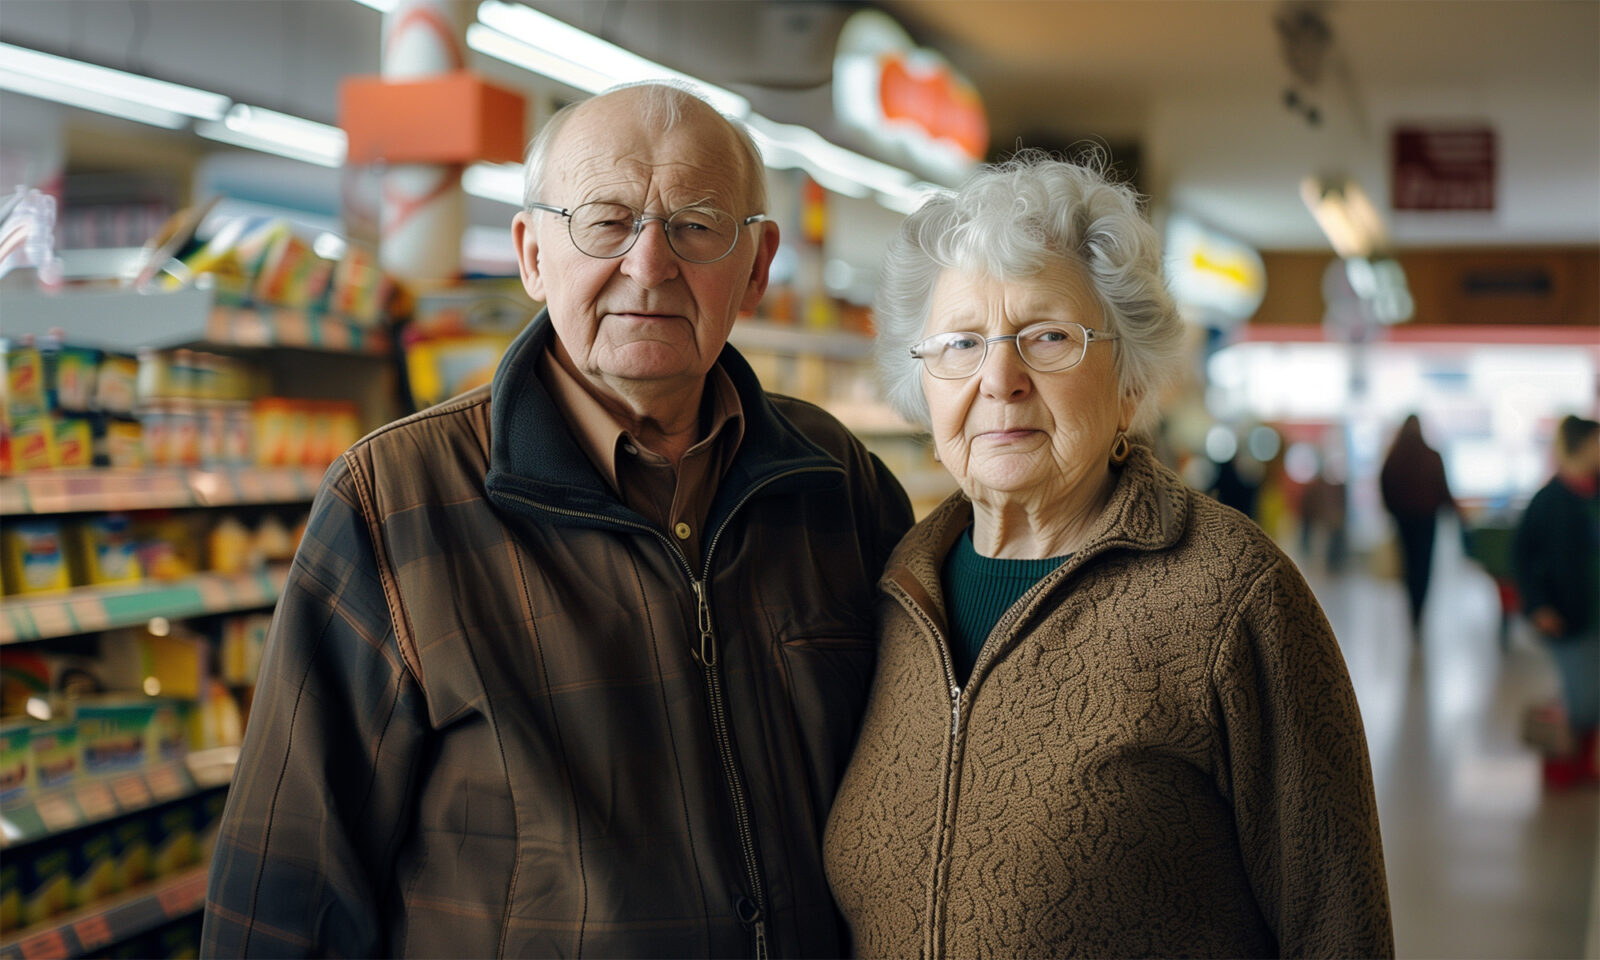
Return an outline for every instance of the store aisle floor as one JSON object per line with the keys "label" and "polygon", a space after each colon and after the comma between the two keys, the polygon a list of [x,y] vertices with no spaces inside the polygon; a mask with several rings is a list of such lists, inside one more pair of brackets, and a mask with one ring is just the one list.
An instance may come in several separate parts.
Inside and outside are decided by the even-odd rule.
{"label": "store aisle floor", "polygon": [[1420,644],[1412,643],[1400,581],[1361,574],[1330,576],[1306,569],[1342,644],[1360,704],[1371,750],[1394,916],[1397,953],[1404,958],[1573,958],[1583,956],[1591,909],[1600,814],[1600,792],[1593,787],[1547,794],[1541,786],[1539,759],[1519,741],[1519,724],[1524,705],[1554,693],[1556,680],[1548,657],[1520,623],[1513,625],[1507,650],[1500,646],[1498,600],[1491,580],[1461,555],[1453,524],[1441,524],[1434,578]]}

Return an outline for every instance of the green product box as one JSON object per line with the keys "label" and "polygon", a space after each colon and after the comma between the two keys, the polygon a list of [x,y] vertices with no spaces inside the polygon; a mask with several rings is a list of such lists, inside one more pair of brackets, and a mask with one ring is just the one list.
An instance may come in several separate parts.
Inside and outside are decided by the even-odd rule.
{"label": "green product box", "polygon": [[81,760],[79,749],[78,730],[76,723],[52,723],[32,728],[30,736],[32,760],[36,790],[42,792],[70,786],[78,780]]}
{"label": "green product box", "polygon": [[74,902],[79,906],[93,904],[108,898],[122,889],[114,832],[111,827],[101,829],[80,831],[72,842]]}
{"label": "green product box", "polygon": [[81,701],[77,707],[76,714],[82,757],[82,774],[90,777],[138,770],[167,761],[181,760],[187,751],[188,739],[181,705],[175,701],[136,696],[128,697],[114,696]]}
{"label": "green product box", "polygon": [[31,725],[27,722],[0,724],[0,806],[13,806],[30,799],[34,786],[31,747]]}

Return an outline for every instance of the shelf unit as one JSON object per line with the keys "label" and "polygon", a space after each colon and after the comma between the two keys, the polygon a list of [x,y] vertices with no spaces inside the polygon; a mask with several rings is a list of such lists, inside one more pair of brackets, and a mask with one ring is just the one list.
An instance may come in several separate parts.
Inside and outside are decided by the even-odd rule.
{"label": "shelf unit", "polygon": [[318,467],[221,467],[213,468],[93,469],[40,472],[0,478],[0,516],[274,504],[309,502],[315,494],[325,470]]}
{"label": "shelf unit", "polygon": [[109,350],[132,353],[140,349],[191,346],[229,347],[245,349],[284,348],[385,357],[392,352],[392,340],[385,329],[363,327],[338,317],[300,309],[220,304],[211,290],[190,288],[176,291],[141,293],[123,289],[92,289],[53,294],[32,290],[0,289],[0,315],[6,318],[6,336],[44,335],[59,327],[70,340]]}
{"label": "shelf unit", "polygon": [[199,912],[204,906],[208,868],[203,864],[143,886],[104,903],[18,931],[0,944],[0,960],[48,960],[92,955],[114,944],[150,931],[167,923]]}
{"label": "shelf unit", "polygon": [[0,645],[64,637],[142,624],[156,617],[178,619],[270,607],[275,603],[287,579],[289,564],[277,564],[242,574],[202,573],[183,579],[106,587],[82,587],[55,593],[7,597],[0,612]]}
{"label": "shelf unit", "polygon": [[227,784],[231,778],[231,764],[220,775],[212,764],[198,763],[192,771],[189,763],[172,762],[152,768],[108,777],[88,779],[32,798],[23,803],[0,808],[0,850],[14,849],[46,838],[189,797]]}

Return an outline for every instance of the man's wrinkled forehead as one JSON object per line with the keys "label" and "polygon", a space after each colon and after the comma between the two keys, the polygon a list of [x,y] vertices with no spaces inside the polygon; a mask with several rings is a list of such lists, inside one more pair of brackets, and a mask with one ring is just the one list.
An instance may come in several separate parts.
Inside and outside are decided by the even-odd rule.
{"label": "man's wrinkled forehead", "polygon": [[742,208],[750,192],[736,135],[715,112],[691,111],[669,129],[647,121],[628,110],[626,101],[608,103],[592,102],[569,120],[552,146],[546,189],[560,191],[562,204],[570,206],[593,200],[616,200],[639,206],[664,202],[675,208],[696,203],[712,203],[730,210]]}

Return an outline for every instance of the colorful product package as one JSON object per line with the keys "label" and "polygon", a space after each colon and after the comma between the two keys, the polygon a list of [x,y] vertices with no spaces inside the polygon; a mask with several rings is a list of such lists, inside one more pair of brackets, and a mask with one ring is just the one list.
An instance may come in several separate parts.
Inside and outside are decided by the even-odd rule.
{"label": "colorful product package", "polygon": [[75,904],[73,877],[73,848],[62,840],[54,839],[36,843],[27,848],[33,853],[22,878],[23,920],[24,926],[39,923],[73,908]]}
{"label": "colorful product package", "polygon": [[102,358],[97,373],[93,403],[94,408],[103,413],[121,417],[129,417],[134,414],[138,402],[137,387],[139,365],[137,357],[127,354],[107,353]]}
{"label": "colorful product package", "polygon": [[23,908],[22,885],[23,865],[19,854],[13,854],[0,861],[0,937],[22,927]]}
{"label": "colorful product package", "polygon": [[36,790],[41,793],[72,786],[78,779],[80,774],[80,756],[77,724],[70,721],[33,726],[30,737],[30,751]]}
{"label": "colorful product package", "polygon": [[91,777],[143,769],[160,763],[181,760],[188,748],[184,714],[179,702],[149,697],[108,695],[80,701],[76,713],[82,756],[82,775]]}
{"label": "colorful product package", "polygon": [[3,553],[3,566],[6,594],[25,594],[65,590],[71,586],[70,570],[63,541],[61,521],[53,519],[24,518],[8,520],[0,531],[0,549]]}
{"label": "colorful product package", "polygon": [[0,806],[12,806],[29,800],[34,788],[31,747],[32,726],[28,721],[0,724]]}
{"label": "colorful product package", "polygon": [[55,361],[53,367],[53,386],[56,407],[61,410],[87,412],[94,409],[97,380],[102,354],[99,350],[79,346],[63,345],[55,351]]}
{"label": "colorful product package", "polygon": [[113,829],[107,826],[99,829],[81,830],[69,836],[72,842],[73,897],[76,906],[85,906],[108,898],[121,890],[119,866]]}
{"label": "colorful product package", "polygon": [[172,875],[199,861],[199,844],[196,826],[196,811],[190,803],[180,802],[157,809],[153,814],[152,847],[152,869],[156,878]]}
{"label": "colorful product package", "polygon": [[144,814],[120,818],[112,825],[116,849],[118,881],[123,890],[132,889],[150,880],[153,874],[150,818]]}
{"label": "colorful product package", "polygon": [[94,425],[89,417],[56,413],[52,419],[51,466],[55,469],[86,469],[92,466],[95,437]]}
{"label": "colorful product package", "polygon": [[86,585],[108,585],[140,582],[143,578],[143,571],[140,561],[137,542],[131,521],[127,514],[110,513],[79,520],[74,527],[81,566],[79,581]]}

